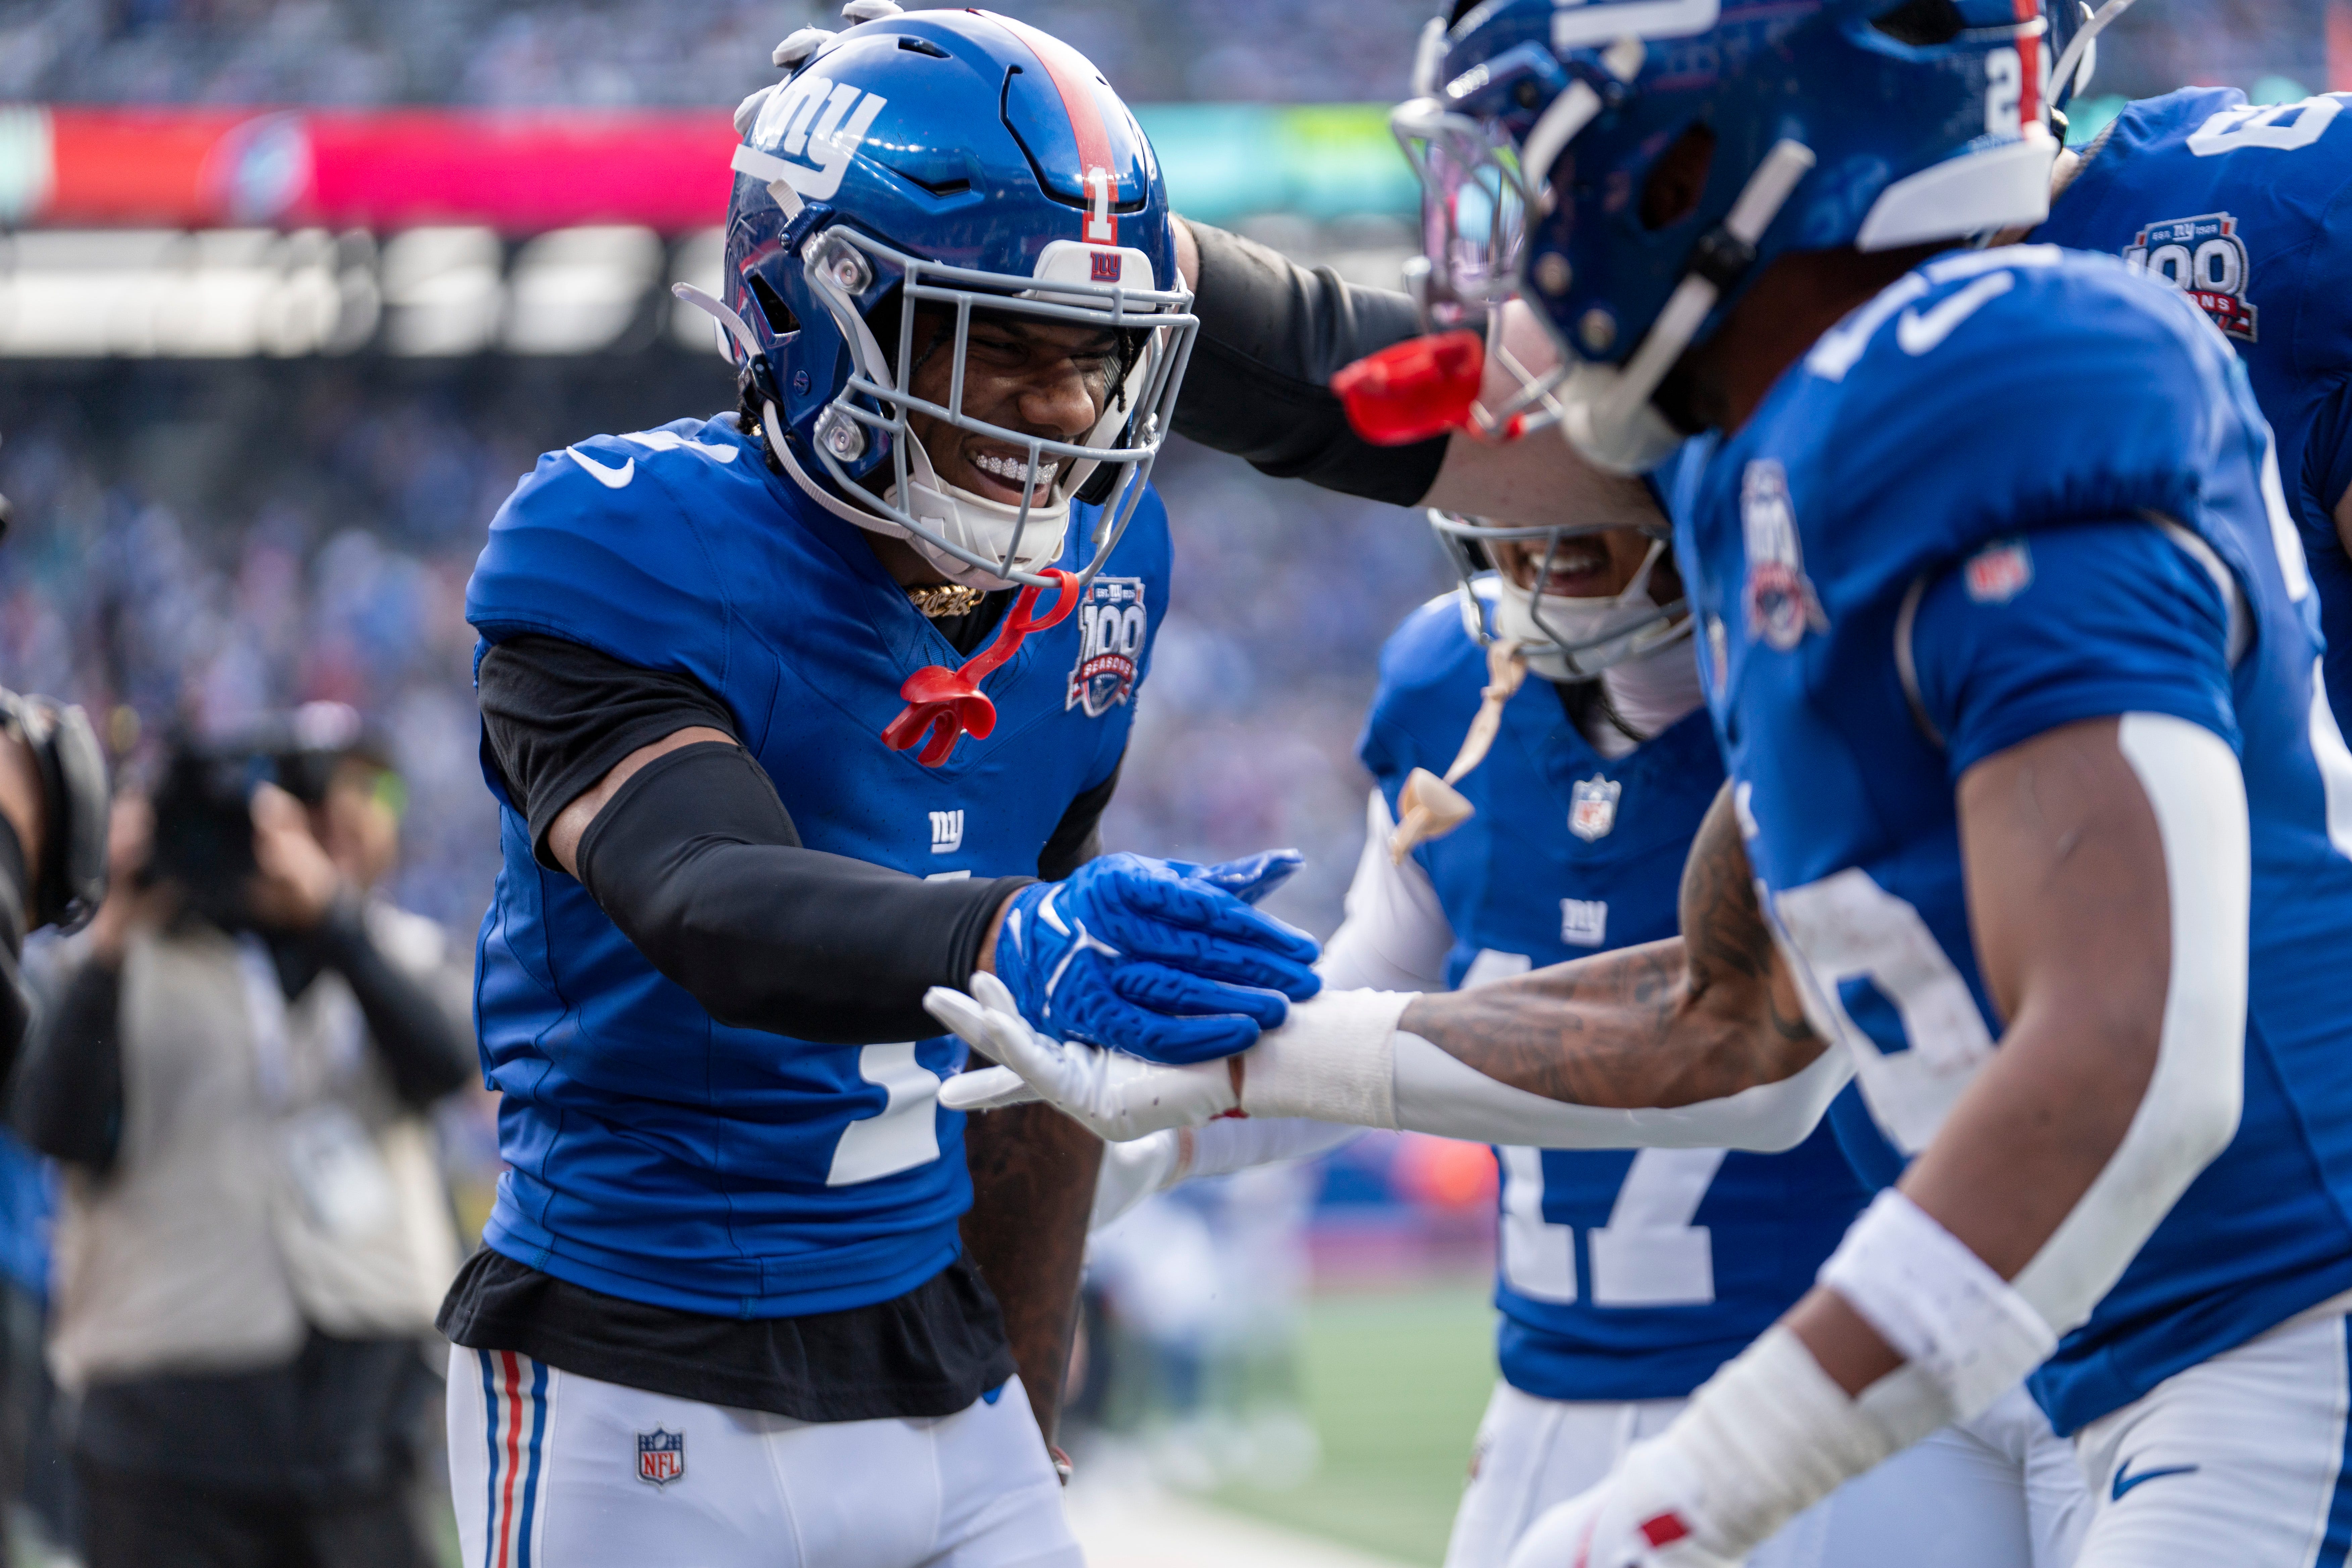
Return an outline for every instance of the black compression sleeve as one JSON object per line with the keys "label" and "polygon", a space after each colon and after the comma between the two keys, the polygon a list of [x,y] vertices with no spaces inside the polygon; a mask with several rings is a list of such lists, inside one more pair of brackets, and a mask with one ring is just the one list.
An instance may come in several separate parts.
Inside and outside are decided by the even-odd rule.
{"label": "black compression sleeve", "polygon": [[1117,788],[1120,770],[1117,766],[1110,776],[1074,800],[1039,856],[1038,871],[1041,879],[1051,881],[1066,879],[1075,869],[1103,854],[1100,819]]}
{"label": "black compression sleeve", "polygon": [[545,637],[519,637],[499,644],[483,654],[478,671],[478,692],[488,751],[530,827],[534,852],[542,864],[554,866],[545,848],[547,834],[560,812],[631,752],[686,728],[709,727],[740,739],[733,714],[709,689],[688,675],[628,665],[582,645]]}
{"label": "black compression sleeve", "polygon": [[341,974],[358,1000],[373,1043],[383,1055],[396,1093],[405,1104],[420,1110],[465,1085],[477,1070],[476,1052],[449,1014],[425,984],[391,963],[367,931],[363,912],[355,901],[336,904],[311,939],[317,956]]}
{"label": "black compression sleeve", "polygon": [[738,746],[699,742],[665,754],[633,774],[591,824],[578,850],[580,879],[607,915],[659,971],[684,988],[720,1022],[830,1044],[871,1044],[925,1038],[940,1031],[919,1003],[930,984],[966,985],[997,906],[1027,878],[929,882],[886,868],[804,847],[765,773]]}
{"label": "black compression sleeve", "polygon": [[113,1163],[119,1148],[123,1110],[123,1074],[120,1027],[121,969],[92,961],[70,975],[58,1002],[36,1031],[16,1089],[15,1118],[26,1141],[41,1153],[103,1173]]}
{"label": "black compression sleeve", "polygon": [[1328,268],[1307,270],[1267,247],[1215,227],[1188,221],[1201,257],[1193,310],[1202,323],[1173,423],[1177,434],[1243,458],[1272,477],[1303,479],[1322,488],[1401,505],[1416,505],[1435,481],[1448,443],[1444,437],[1401,448],[1375,447],[1355,436],[1328,384],[1332,374],[1355,360],[1420,333],[1417,314],[1408,295],[1350,286]]}

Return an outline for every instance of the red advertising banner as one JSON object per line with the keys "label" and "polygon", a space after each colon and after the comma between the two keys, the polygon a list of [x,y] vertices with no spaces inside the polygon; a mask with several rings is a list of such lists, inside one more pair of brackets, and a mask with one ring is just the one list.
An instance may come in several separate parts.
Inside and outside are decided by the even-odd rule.
{"label": "red advertising banner", "polygon": [[225,226],[363,227],[381,231],[433,224],[479,224],[519,235],[593,223],[627,223],[673,234],[722,222],[732,177],[728,163],[737,139],[725,112],[533,112],[138,110],[26,106],[0,109],[0,223],[24,226],[148,226],[194,228]]}

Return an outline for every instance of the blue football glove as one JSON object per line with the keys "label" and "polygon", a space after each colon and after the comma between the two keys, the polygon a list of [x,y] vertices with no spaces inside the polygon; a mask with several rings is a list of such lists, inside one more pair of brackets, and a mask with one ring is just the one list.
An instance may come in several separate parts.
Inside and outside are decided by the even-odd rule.
{"label": "blue football glove", "polygon": [[1012,898],[997,942],[994,967],[1029,1024],[1050,1036],[1123,1049],[1152,1061],[1182,1065],[1233,1056],[1286,1020],[1288,999],[1305,1000],[1321,987],[1311,967],[1320,952],[1313,938],[1250,907],[1296,869],[1302,858],[1291,850],[1206,867],[1118,853],[1090,860],[1064,881],[1025,887]]}

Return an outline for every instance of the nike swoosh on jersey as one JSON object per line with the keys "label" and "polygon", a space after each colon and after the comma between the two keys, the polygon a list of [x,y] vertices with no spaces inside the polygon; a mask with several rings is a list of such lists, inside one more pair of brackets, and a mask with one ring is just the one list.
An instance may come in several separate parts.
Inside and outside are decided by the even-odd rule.
{"label": "nike swoosh on jersey", "polygon": [[2111,1500],[2119,1501],[2132,1489],[2149,1480],[2198,1472],[2201,1467],[2194,1464],[2158,1468],[2143,1470],[2137,1474],[2129,1473],[2130,1461],[2126,1460],[2118,1469],[2114,1478],[2111,1488]]}
{"label": "nike swoosh on jersey", "polygon": [[627,486],[634,478],[635,459],[629,458],[617,468],[611,468],[587,457],[576,448],[567,448],[567,453],[582,468],[608,488],[618,489]]}
{"label": "nike swoosh on jersey", "polygon": [[1915,357],[1924,355],[1941,344],[1954,331],[1986,304],[2016,287],[2013,272],[1992,272],[1926,311],[1906,310],[1897,322],[1897,340],[1904,351]]}

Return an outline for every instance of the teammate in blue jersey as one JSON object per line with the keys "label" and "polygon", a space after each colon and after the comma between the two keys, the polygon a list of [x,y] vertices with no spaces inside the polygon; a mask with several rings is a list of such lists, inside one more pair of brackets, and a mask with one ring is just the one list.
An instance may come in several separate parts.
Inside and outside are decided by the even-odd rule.
{"label": "teammate in blue jersey", "polygon": [[1209,868],[1099,852],[1099,832],[1169,591],[1167,524],[1147,480],[1191,332],[1156,165],[1131,116],[1087,62],[1045,34],[983,13],[929,12],[786,40],[787,79],[743,105],[721,302],[743,389],[741,411],[579,444],[545,456],[498,514],[469,587],[488,782],[500,805],[504,864],[479,941],[478,1019],[508,1167],[479,1251],[451,1291],[450,1457],[467,1562],[492,1564],[1076,1564],[1049,1448],[1098,1145],[1049,1111],[973,1137],[937,1095],[965,1053],[925,1018],[923,987],[981,968],[1003,977],[1040,1027],[1190,1060],[1232,1052],[1316,989],[1313,942],[1250,908],[1296,857]]}
{"label": "teammate in blue jersey", "polygon": [[2326,636],[2326,684],[2340,728],[2352,721],[2352,121],[2343,113],[2352,98],[2335,93],[2292,103],[2253,107],[2234,89],[2194,88],[2129,105],[2081,154],[2061,165],[2061,189],[2035,240],[2119,255],[2132,267],[2188,294],[2233,343],[2274,436],[2283,491],[2299,527]]}
{"label": "teammate in blue jersey", "polygon": [[[1672,936],[1675,879],[1724,774],[1701,697],[1678,581],[1645,489],[1620,481],[1623,510],[1649,524],[1572,536],[1433,516],[1469,577],[1463,593],[1423,606],[1390,639],[1360,752],[1379,784],[1368,802],[1368,837],[1341,924],[1318,967],[1327,985],[1431,992],[1482,984],[1580,956]],[[1488,1405],[1446,1560],[1448,1568],[1500,1568],[1532,1520],[1601,1479],[1629,1443],[1664,1429],[1691,1392],[1800,1298],[1867,1197],[1826,1126],[1785,1155],[1681,1148],[1618,1152],[1500,1148],[1499,1383]],[[2019,1390],[1969,1427],[1948,1430],[1796,1518],[1749,1557],[1750,1568],[1876,1568],[1899,1554],[1918,1568],[2060,1568],[2071,1562],[2082,1494],[2072,1456]],[[1327,1147],[1353,1134],[1313,1122],[1225,1121],[1122,1146],[1118,1163],[1150,1169],[1154,1184]],[[1952,1522],[1922,1541],[1923,1516]]]}
{"label": "teammate in blue jersey", "polygon": [[[2352,934],[2352,763],[2320,686],[2316,596],[2244,370],[2191,303],[2114,260],[2042,246],[1977,252],[1955,242],[2042,221],[2056,145],[2044,122],[2046,29],[2035,5],[2005,0],[1501,4],[1463,17],[1426,79],[1538,214],[1516,261],[1519,284],[1579,361],[1555,391],[1586,458],[1628,469],[1659,459],[1685,431],[1721,431],[1677,540],[1729,786],[1700,830],[1685,880],[1681,938],[1444,997],[1318,996],[1225,1071],[1156,1067],[1034,1036],[986,976],[933,1003],[1055,1101],[1119,1137],[1239,1109],[1570,1145],[1784,1142],[1810,1129],[1850,1079],[1889,1177],[1805,1299],[1593,1491],[1552,1511],[1520,1542],[1514,1564],[1709,1566],[1737,1561],[1796,1510],[2032,1371],[2035,1395],[2077,1446],[2094,1505],[2084,1564],[2340,1564],[2352,1546],[2345,1300],[2352,1289],[2352,1036],[2327,965]],[[1016,1091],[985,1074],[949,1097],[971,1104]]]}

